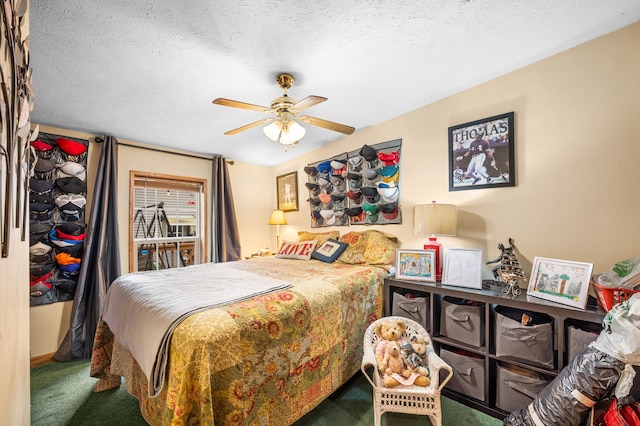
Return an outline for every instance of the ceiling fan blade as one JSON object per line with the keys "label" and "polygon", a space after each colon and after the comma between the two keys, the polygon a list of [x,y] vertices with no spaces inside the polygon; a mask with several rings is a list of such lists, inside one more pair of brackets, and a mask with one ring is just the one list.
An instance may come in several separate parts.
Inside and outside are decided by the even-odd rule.
{"label": "ceiling fan blade", "polygon": [[257,126],[271,122],[275,119],[273,118],[264,118],[266,119],[259,120],[257,121],[240,127],[226,132],[223,134],[228,135],[233,135],[238,133],[252,128]]}
{"label": "ceiling fan blade", "polygon": [[329,99],[321,96],[310,95],[299,101],[289,109],[294,112],[298,112],[313,106],[317,104],[328,100]]}
{"label": "ceiling fan blade", "polygon": [[224,98],[218,98],[214,100],[213,99],[212,103],[224,106],[232,107],[251,110],[262,112],[270,112],[270,107],[261,106],[247,103],[228,99]]}
{"label": "ceiling fan blade", "polygon": [[296,117],[306,123],[325,128],[331,130],[350,135],[355,131],[355,128],[350,126],[345,125],[334,122],[305,115],[305,116]]}

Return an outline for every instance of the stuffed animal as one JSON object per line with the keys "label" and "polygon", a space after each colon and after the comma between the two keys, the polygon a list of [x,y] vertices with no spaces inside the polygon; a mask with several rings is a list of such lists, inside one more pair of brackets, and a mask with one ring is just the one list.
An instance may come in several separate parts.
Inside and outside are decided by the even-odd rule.
{"label": "stuffed animal", "polygon": [[400,383],[392,377],[393,372],[405,378],[409,378],[412,370],[408,369],[407,360],[402,356],[399,341],[391,341],[387,341],[385,355],[384,353],[383,363],[386,367],[384,371],[385,374],[383,380],[385,387],[391,387],[396,386]]}
{"label": "stuffed animal", "polygon": [[380,339],[379,339],[375,349],[376,360],[379,370],[383,373],[386,369],[386,365],[384,365],[383,361],[386,350],[386,345],[388,341],[397,341],[402,337],[406,330],[406,326],[404,321],[385,320],[376,325],[374,332]]}
{"label": "stuffed animal", "polygon": [[380,337],[376,346],[375,352],[378,369],[383,376],[383,386],[388,387],[394,387],[400,384],[408,385],[413,384],[420,386],[428,386],[430,382],[429,378],[413,372],[408,366],[406,358],[402,355],[400,346],[401,340],[406,330],[406,324],[400,320],[387,320],[378,324],[374,330],[375,334]]}
{"label": "stuffed animal", "polygon": [[408,342],[405,341],[402,347],[403,354],[407,360],[408,367],[422,376],[429,377],[427,354],[427,348],[428,342],[417,333],[413,333],[409,338]]}

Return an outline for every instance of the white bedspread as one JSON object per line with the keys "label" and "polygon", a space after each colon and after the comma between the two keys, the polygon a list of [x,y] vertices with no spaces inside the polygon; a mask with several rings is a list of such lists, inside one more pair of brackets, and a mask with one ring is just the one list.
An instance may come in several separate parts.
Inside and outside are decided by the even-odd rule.
{"label": "white bedspread", "polygon": [[163,386],[168,355],[168,350],[172,332],[180,322],[193,313],[206,309],[240,301],[249,298],[290,287],[286,282],[235,269],[232,262],[226,263],[210,263],[180,268],[127,274],[114,281],[105,296],[102,317],[117,338],[118,343],[128,349],[148,378],[150,386],[149,393],[152,397],[158,394]]}

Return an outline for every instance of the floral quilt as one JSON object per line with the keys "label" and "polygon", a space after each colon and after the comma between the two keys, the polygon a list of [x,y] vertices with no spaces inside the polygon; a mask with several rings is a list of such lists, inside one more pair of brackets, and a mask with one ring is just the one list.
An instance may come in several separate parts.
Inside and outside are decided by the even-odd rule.
{"label": "floral quilt", "polygon": [[235,262],[237,268],[289,282],[293,287],[241,302],[193,314],[176,327],[171,339],[165,385],[159,395],[153,398],[149,396],[147,378],[127,350],[120,346],[106,324],[101,320],[95,337],[91,366],[91,375],[100,379],[96,386],[97,391],[120,385],[123,375],[129,392],[138,398],[142,414],[148,423],[154,425],[289,425],[310,411],[351,377],[360,368],[364,332],[370,323],[382,316],[382,283],[388,273],[385,267],[331,263],[265,257]]}

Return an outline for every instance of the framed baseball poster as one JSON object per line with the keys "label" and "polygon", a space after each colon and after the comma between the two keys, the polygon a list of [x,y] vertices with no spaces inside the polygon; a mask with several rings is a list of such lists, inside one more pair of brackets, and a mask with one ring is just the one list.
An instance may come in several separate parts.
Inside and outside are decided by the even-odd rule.
{"label": "framed baseball poster", "polygon": [[514,111],[503,114],[450,127],[448,131],[449,147],[449,191],[515,186],[514,137]]}

